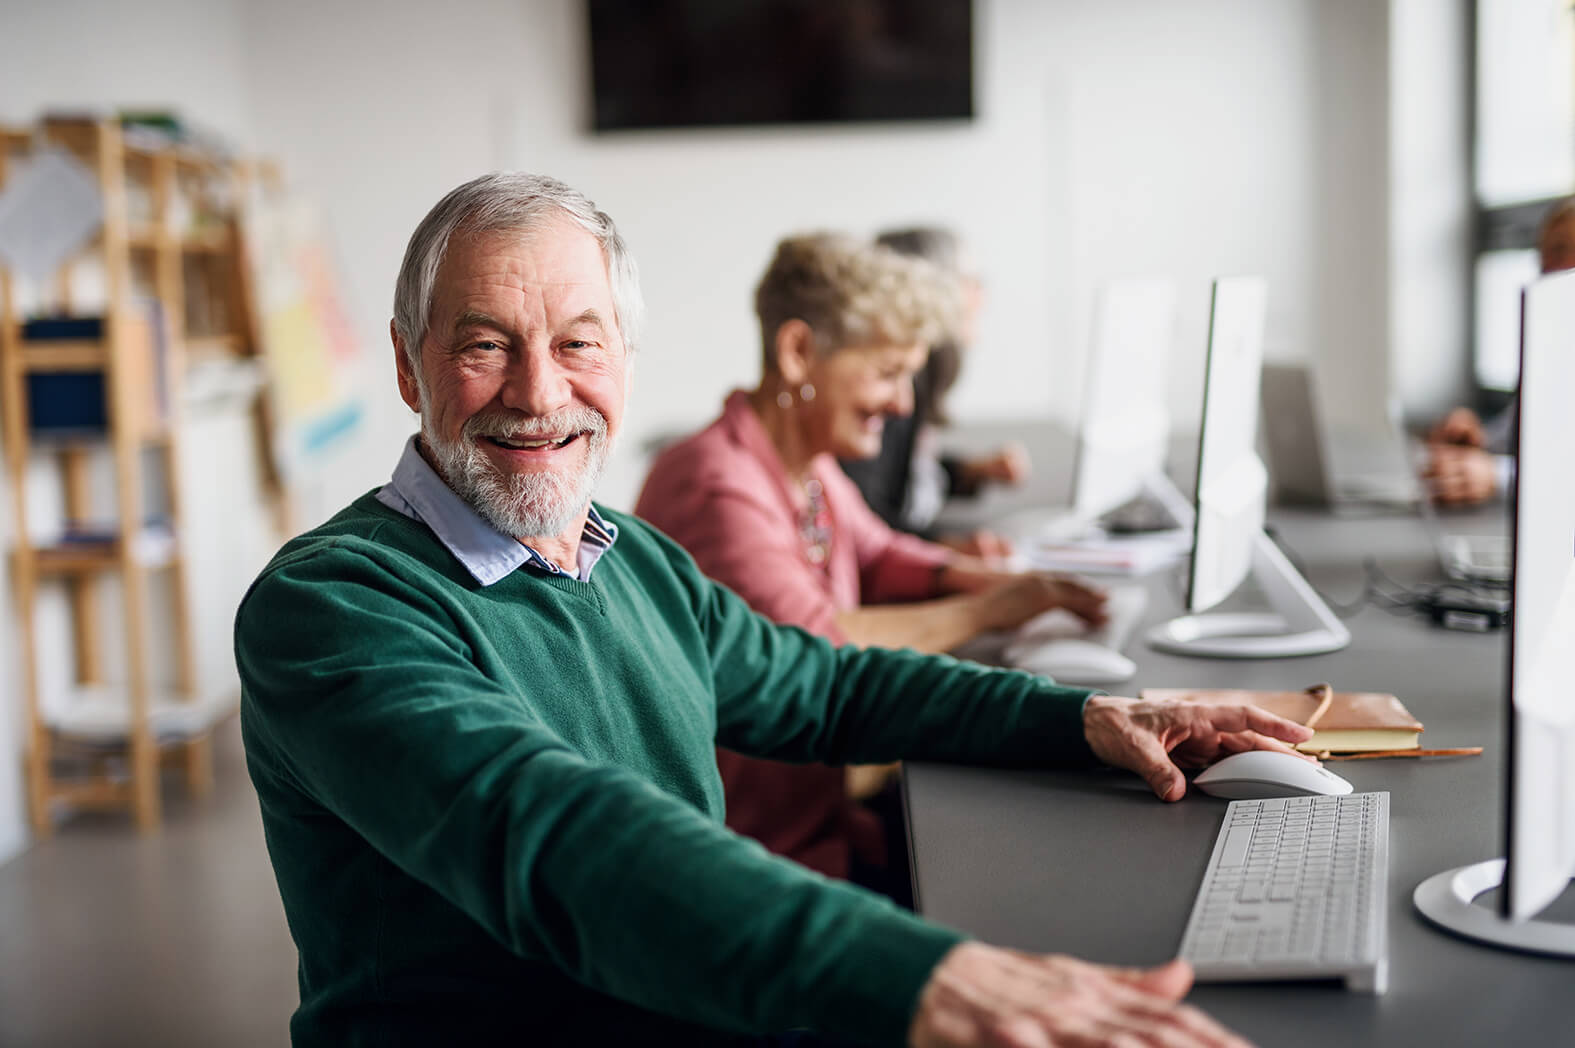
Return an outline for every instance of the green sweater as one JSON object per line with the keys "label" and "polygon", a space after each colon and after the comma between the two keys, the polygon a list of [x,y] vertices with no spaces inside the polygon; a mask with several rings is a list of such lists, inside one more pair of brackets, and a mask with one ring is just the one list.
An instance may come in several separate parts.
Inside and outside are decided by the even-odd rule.
{"label": "green sweater", "polygon": [[842,648],[755,615],[735,594],[701,575],[685,552],[637,519],[602,510],[621,532],[588,583],[525,569],[481,588],[429,530],[367,496],[279,552],[243,599],[236,626],[244,741],[277,880],[299,956],[300,1006],[291,1023],[295,1045],[726,1043],[721,1031],[777,1031],[803,1027],[900,1044],[929,971],[960,937],[854,887],[822,878],[726,831],[713,745],[788,761],[881,762],[902,758],[1028,766],[1091,761],[1080,727],[1084,690],[911,652]]}

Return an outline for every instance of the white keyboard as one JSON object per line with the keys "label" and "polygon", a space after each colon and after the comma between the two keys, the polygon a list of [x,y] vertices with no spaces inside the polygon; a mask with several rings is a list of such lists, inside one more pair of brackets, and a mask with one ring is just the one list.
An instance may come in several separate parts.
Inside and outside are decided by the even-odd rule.
{"label": "white keyboard", "polygon": [[1379,994],[1387,988],[1387,948],[1388,792],[1373,792],[1342,795],[1231,801],[1182,940],[1180,955],[1192,963],[1199,981],[1249,981],[1303,979],[1343,979],[1349,989]]}

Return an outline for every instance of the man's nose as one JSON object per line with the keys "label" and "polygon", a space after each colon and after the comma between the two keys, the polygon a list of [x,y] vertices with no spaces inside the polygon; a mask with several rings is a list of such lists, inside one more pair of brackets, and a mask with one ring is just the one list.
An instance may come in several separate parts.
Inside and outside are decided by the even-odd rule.
{"label": "man's nose", "polygon": [[572,397],[567,375],[548,349],[526,349],[511,360],[499,396],[503,406],[531,416],[546,416],[564,408]]}

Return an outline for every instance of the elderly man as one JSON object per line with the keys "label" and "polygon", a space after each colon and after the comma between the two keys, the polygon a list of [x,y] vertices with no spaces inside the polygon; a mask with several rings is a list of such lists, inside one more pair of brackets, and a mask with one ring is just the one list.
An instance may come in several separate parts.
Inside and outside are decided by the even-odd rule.
{"label": "elderly man", "polygon": [[248,592],[236,621],[245,742],[282,898],[299,953],[300,1006],[291,1023],[296,1045],[769,1043],[749,1036],[805,1028],[881,1044],[1046,1044],[1073,1035],[1193,1045],[1237,1042],[1181,1001],[1191,980],[1184,963],[1135,972],[990,948],[781,859],[725,830],[714,744],[774,759],[874,763],[904,758],[1027,766],[1102,761],[1136,770],[1167,801],[1184,793],[1181,764],[1306,736],[1307,730],[1250,709],[1158,706],[1058,687],[1041,678],[904,652],[839,647],[764,619],[698,572],[685,552],[636,519],[592,506],[589,497],[622,420],[640,299],[633,266],[611,221],[580,195],[551,179],[502,173],[453,190],[416,228],[398,278],[392,329],[400,393],[422,422],[387,484],[284,548]]}

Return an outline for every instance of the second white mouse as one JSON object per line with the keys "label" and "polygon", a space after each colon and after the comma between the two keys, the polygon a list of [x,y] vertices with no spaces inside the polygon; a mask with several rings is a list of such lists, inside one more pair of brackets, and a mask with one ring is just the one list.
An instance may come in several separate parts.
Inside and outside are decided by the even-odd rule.
{"label": "second white mouse", "polygon": [[1118,651],[1090,641],[1071,638],[1058,638],[1042,644],[1021,646],[1008,651],[1006,658],[1008,665],[1051,678],[1061,684],[1099,684],[1121,682],[1133,677],[1137,670],[1136,664]]}
{"label": "second white mouse", "polygon": [[1343,778],[1301,757],[1275,750],[1254,750],[1227,756],[1204,770],[1193,779],[1193,783],[1206,794],[1226,799],[1247,799],[1350,794],[1353,790],[1352,784]]}

